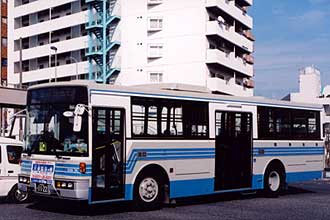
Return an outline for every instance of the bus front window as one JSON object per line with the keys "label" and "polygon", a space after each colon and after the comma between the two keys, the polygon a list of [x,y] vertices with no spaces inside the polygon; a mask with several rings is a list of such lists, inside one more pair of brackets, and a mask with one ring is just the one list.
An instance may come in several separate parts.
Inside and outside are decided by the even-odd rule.
{"label": "bus front window", "polygon": [[82,89],[81,87],[52,87],[54,88],[41,89],[29,91],[28,98],[28,102],[26,128],[26,149],[33,154],[57,155],[70,156],[88,156],[88,113],[85,112],[82,116],[82,127],[79,132],[74,132],[73,127],[74,117],[66,117],[62,114],[67,111],[74,111],[75,107],[78,103],[87,103],[87,88]]}

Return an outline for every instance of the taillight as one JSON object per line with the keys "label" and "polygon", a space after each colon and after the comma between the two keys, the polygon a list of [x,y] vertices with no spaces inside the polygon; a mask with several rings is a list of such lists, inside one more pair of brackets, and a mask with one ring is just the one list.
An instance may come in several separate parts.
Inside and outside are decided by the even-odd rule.
{"label": "taillight", "polygon": [[80,168],[80,173],[85,174],[86,172],[86,163],[81,162],[79,166]]}

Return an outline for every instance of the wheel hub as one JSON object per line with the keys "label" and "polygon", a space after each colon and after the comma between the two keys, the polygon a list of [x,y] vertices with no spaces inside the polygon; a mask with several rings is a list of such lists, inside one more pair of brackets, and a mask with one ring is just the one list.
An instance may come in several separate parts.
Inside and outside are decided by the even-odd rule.
{"label": "wheel hub", "polygon": [[22,192],[21,190],[17,189],[16,191],[15,189],[15,193],[14,195],[17,201],[22,202],[26,200],[27,198],[27,192]]}
{"label": "wheel hub", "polygon": [[147,178],[146,178],[142,181],[141,182],[139,188],[139,194],[141,199],[146,202],[151,202],[155,200],[158,194],[159,190],[157,181],[154,179],[149,177]]}
{"label": "wheel hub", "polygon": [[268,184],[269,182],[269,188],[274,192],[278,190],[280,186],[280,183],[281,179],[279,173],[275,171],[272,171],[269,175]]}

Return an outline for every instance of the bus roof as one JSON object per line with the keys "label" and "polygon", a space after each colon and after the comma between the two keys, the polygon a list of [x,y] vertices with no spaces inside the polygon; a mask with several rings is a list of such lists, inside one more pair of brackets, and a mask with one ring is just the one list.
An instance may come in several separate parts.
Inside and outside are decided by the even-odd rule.
{"label": "bus roof", "polygon": [[182,84],[169,83],[165,84],[152,84],[132,86],[110,85],[100,84],[87,80],[75,80],[73,81],[42,84],[30,87],[29,90],[59,86],[86,86],[92,94],[119,94],[129,96],[138,96],[162,98],[170,98],[188,100],[205,101],[212,102],[225,103],[235,105],[267,106],[272,107],[290,108],[310,110],[322,111],[323,107],[322,105],[306,103],[299,103],[295,102],[271,99],[259,96],[247,97],[242,97],[225,95],[213,94],[211,91],[204,87]]}

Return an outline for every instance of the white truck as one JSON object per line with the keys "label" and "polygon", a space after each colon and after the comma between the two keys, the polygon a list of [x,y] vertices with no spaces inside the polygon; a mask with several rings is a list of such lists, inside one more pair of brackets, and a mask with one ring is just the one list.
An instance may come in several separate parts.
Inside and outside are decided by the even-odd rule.
{"label": "white truck", "polygon": [[6,198],[10,201],[18,203],[22,203],[28,199],[28,194],[17,189],[18,178],[18,174],[20,170],[20,166],[21,156],[23,149],[22,142],[16,141],[17,140],[1,137],[0,138],[0,197]]}

